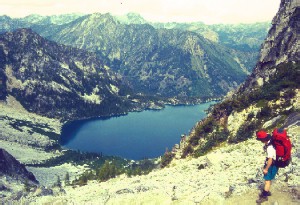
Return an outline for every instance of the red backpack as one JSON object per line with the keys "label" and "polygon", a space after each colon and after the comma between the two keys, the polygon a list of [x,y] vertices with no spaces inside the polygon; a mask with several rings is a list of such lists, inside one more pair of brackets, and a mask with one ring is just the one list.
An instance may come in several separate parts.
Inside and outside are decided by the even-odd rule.
{"label": "red backpack", "polygon": [[272,134],[272,141],[274,146],[276,150],[276,160],[275,165],[278,167],[284,167],[288,166],[291,160],[291,151],[292,147],[291,142],[287,134],[286,130],[282,129],[279,129],[275,128]]}

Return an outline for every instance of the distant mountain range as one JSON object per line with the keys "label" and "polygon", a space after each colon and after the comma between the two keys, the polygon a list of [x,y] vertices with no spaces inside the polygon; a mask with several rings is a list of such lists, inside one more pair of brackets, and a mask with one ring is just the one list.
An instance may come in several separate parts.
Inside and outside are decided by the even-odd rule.
{"label": "distant mountain range", "polygon": [[131,13],[124,16],[113,16],[109,14],[96,14],[82,15],[77,14],[45,17],[33,15],[20,19],[12,19],[6,16],[0,17],[0,32],[11,31],[17,28],[28,27],[44,37],[56,42],[97,53],[95,54],[104,60],[106,64],[123,77],[135,92],[141,92],[146,94],[167,97],[212,97],[221,96],[230,90],[236,88],[245,78],[252,69],[258,56],[259,47],[267,33],[269,27],[268,23],[245,25],[214,25],[210,26],[199,23],[184,24],[172,23],[167,24],[147,22],[140,15]]}

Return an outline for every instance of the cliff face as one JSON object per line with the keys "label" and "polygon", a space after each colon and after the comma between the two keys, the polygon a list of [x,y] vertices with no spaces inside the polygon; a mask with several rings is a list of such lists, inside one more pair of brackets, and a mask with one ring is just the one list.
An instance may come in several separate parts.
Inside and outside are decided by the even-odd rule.
{"label": "cliff face", "polygon": [[282,0],[279,11],[273,19],[272,26],[264,43],[261,50],[260,58],[251,76],[247,79],[246,83],[242,86],[241,91],[248,90],[248,91],[257,86],[262,86],[264,83],[269,81],[270,76],[276,72],[276,66],[282,63],[291,62],[299,62],[300,58],[299,28],[300,22],[300,0]]}

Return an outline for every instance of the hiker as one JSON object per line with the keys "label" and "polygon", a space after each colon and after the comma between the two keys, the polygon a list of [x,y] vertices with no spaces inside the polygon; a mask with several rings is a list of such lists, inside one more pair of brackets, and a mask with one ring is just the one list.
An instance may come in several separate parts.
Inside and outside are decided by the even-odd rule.
{"label": "hiker", "polygon": [[275,165],[276,157],[276,151],[272,143],[272,136],[266,132],[264,131],[260,131],[256,133],[257,138],[256,139],[264,143],[264,149],[266,152],[267,156],[264,167],[263,171],[264,177],[263,177],[265,181],[264,188],[259,196],[259,199],[255,202],[260,203],[261,203],[268,200],[268,196],[271,196],[270,187],[271,189],[271,182],[275,177],[278,171],[278,167]]}

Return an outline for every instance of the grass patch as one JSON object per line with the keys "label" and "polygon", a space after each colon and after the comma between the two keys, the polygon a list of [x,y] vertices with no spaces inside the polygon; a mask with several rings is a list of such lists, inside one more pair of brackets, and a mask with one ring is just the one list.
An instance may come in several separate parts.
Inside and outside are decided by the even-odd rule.
{"label": "grass patch", "polygon": [[13,128],[22,132],[24,132],[23,131],[22,127],[26,127],[31,129],[31,131],[29,131],[29,134],[38,133],[42,135],[46,136],[50,139],[57,141],[59,140],[60,135],[54,132],[50,131],[46,131],[45,129],[52,130],[54,130],[48,126],[50,125],[44,124],[33,124],[32,122],[23,120],[17,120],[12,118],[6,117],[5,118],[10,121],[9,125],[13,127]]}

